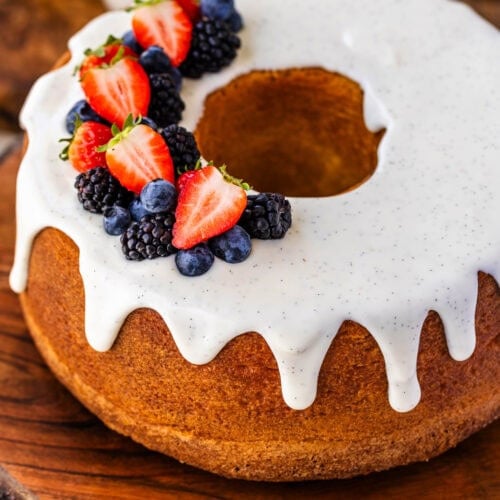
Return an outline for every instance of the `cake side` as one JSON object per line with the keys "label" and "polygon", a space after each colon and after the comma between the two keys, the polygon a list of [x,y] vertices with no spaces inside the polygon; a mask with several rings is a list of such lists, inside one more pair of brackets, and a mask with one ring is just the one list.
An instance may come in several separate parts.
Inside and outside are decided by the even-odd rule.
{"label": "cake side", "polygon": [[37,345],[53,371],[74,394],[109,426],[154,450],[163,452],[180,460],[225,476],[274,481],[348,477],[430,458],[446,450],[500,415],[499,376],[500,293],[495,282],[483,273],[479,275],[479,296],[476,321],[478,342],[475,354],[467,361],[458,364],[449,357],[438,315],[431,313],[424,324],[418,364],[423,399],[414,411],[403,414],[395,412],[388,404],[384,362],[376,343],[365,329],[350,321],[344,324],[328,353],[320,373],[317,400],[305,411],[293,411],[282,401],[276,362],[264,341],[256,334],[243,335],[234,340],[209,364],[196,367],[183,359],[159,315],[150,310],[136,311],[127,319],[113,348],[105,353],[96,353],[87,343],[83,329],[83,290],[78,268],[78,250],[66,235],[49,228],[37,237],[31,258],[28,288],[21,298],[30,329]]}

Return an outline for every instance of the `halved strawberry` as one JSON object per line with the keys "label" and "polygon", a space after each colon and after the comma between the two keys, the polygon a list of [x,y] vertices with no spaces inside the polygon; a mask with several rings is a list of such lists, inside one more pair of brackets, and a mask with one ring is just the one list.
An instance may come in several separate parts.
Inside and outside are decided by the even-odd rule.
{"label": "halved strawberry", "polygon": [[72,139],[69,139],[69,145],[60,153],[60,158],[64,160],[69,160],[74,168],[80,172],[84,172],[98,166],[106,167],[106,162],[105,153],[97,151],[98,149],[109,142],[112,137],[112,133],[110,127],[97,122],[88,121],[83,123],[78,124]]}
{"label": "halved strawberry", "polygon": [[146,73],[138,61],[130,58],[124,58],[109,66],[93,68],[85,73],[81,82],[82,89],[91,107],[101,116],[111,123],[115,123],[122,127],[127,117],[131,114],[134,118],[147,115],[151,97],[150,83]]}
{"label": "halved strawberry", "polygon": [[161,135],[148,126],[139,124],[128,127],[118,134],[109,142],[106,153],[106,161],[109,169],[113,176],[119,180],[122,186],[138,194],[148,182],[158,179],[164,179],[170,182],[175,183],[174,165],[167,145]]}
{"label": "halved strawberry", "polygon": [[197,23],[201,19],[201,15],[200,2],[199,0],[176,0],[183,9],[190,19],[193,24]]}
{"label": "halved strawberry", "polygon": [[225,232],[236,225],[247,205],[247,196],[243,188],[225,180],[223,173],[213,166],[206,167],[187,173],[180,192],[176,212],[176,221],[173,228],[173,245],[179,249],[189,249],[200,243]]}
{"label": "halved strawberry", "polygon": [[105,43],[96,49],[87,49],[85,52],[85,58],[79,69],[79,75],[81,80],[86,72],[92,69],[112,65],[115,59],[121,59],[125,57],[133,57],[137,58],[138,56],[130,47],[123,45],[121,40],[114,37],[110,36]]}
{"label": "halved strawberry", "polygon": [[176,185],[177,191],[180,193],[188,182],[191,177],[196,174],[196,170],[191,170],[185,172],[177,178]]}
{"label": "halved strawberry", "polygon": [[146,48],[152,45],[157,45],[163,48],[169,57],[173,65],[177,67],[183,62],[189,52],[192,36],[192,24],[188,16],[180,5],[174,0],[167,0],[158,2],[157,0],[144,0],[134,11],[132,22],[133,31],[140,45]]}

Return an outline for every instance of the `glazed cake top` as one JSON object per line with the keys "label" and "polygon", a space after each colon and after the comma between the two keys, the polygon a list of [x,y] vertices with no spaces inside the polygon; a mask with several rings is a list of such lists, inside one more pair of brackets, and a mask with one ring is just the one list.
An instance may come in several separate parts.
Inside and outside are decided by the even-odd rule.
{"label": "glazed cake top", "polygon": [[436,310],[443,320],[451,356],[459,361],[471,356],[475,345],[474,318],[478,270],[499,277],[500,215],[500,112],[499,32],[462,4],[443,0],[331,0],[272,2],[261,0],[238,0],[237,5],[245,20],[240,56],[228,69],[197,81],[185,80],[182,97],[187,106],[182,125],[193,131],[202,113],[206,95],[253,69],[320,67],[343,74],[360,83],[364,91],[365,120],[370,130],[386,129],[375,174],[368,182],[352,192],[325,198],[291,198],[295,222],[284,241],[254,243],[252,257],[236,267],[220,263],[199,279],[182,278],[171,259],[131,263],[122,258],[119,240],[103,233],[99,216],[81,212],[73,187],[75,173],[58,159],[66,112],[82,94],[73,70],[86,48],[100,45],[109,33],[119,37],[130,28],[130,15],[121,11],[96,18],[70,41],[71,62],[36,82],[20,118],[29,136],[29,145],[19,173],[17,204],[18,224],[16,258],[11,277],[12,288],[20,293],[25,288],[31,244],[37,233],[48,225],[62,230],[78,245],[86,306],[85,326],[89,342],[98,351],[110,349],[126,316],[137,308],[150,307],[161,313],[185,359],[196,364],[208,363],[235,335],[254,330],[264,337],[278,362],[286,404],[300,410],[314,402],[318,375],[325,355],[342,322],[349,319],[366,326],[377,342],[386,361],[390,403],[398,412],[412,409],[421,397],[415,368],[421,328],[429,310]]}

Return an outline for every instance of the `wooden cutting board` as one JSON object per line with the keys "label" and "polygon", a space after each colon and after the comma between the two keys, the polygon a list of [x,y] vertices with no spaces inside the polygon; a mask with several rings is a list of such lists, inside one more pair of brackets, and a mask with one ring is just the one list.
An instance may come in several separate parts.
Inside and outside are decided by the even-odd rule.
{"label": "wooden cutting board", "polygon": [[[49,498],[72,498],[79,499],[102,498],[164,498],[187,499],[222,498],[226,499],[343,498],[373,498],[396,499],[418,498],[489,499],[500,498],[500,422],[496,422],[452,450],[428,463],[418,464],[350,480],[279,484],[255,483],[224,479],[179,463],[174,460],[152,452],[109,430],[75,400],[50,372],[34,347],[24,322],[17,298],[9,289],[8,280],[14,249],[14,203],[15,177],[20,158],[20,143],[16,149],[0,160],[0,499]],[[496,24],[500,26],[500,0],[468,0],[470,4]]]}

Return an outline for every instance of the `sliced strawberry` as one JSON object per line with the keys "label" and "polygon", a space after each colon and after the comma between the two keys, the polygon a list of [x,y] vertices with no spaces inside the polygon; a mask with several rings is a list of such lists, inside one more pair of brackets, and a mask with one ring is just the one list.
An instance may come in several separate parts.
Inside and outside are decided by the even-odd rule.
{"label": "sliced strawberry", "polygon": [[176,183],[176,187],[178,192],[181,192],[192,176],[196,174],[196,170],[192,170],[184,173],[178,177]]}
{"label": "sliced strawberry", "polygon": [[111,140],[106,151],[106,161],[109,169],[113,176],[119,180],[122,186],[138,194],[148,182],[158,179],[164,179],[170,182],[175,183],[174,165],[168,148],[162,136],[151,128],[145,125],[136,125],[125,129]]}
{"label": "sliced strawberry", "polygon": [[236,225],[246,207],[247,201],[245,190],[238,186],[226,181],[223,175],[216,167],[209,166],[189,173],[183,184],[183,188],[180,192],[176,212],[176,222],[173,228],[173,245],[179,249],[189,249],[200,243],[225,232]]}
{"label": "sliced strawberry", "polygon": [[158,3],[152,2],[138,7],[134,12],[132,23],[133,30],[138,42],[141,46],[146,48],[152,45],[157,45],[163,48],[169,57],[173,65],[177,67],[182,63],[187,56],[190,47],[192,36],[192,24],[188,16],[180,5],[174,0],[166,0]]}
{"label": "sliced strawberry", "polygon": [[81,80],[86,72],[92,69],[112,65],[115,58],[120,59],[127,57],[138,57],[131,48],[122,44],[121,40],[111,37],[101,46],[94,50],[88,49],[85,53],[85,58],[79,69],[79,75]]}
{"label": "sliced strawberry", "polygon": [[183,9],[190,19],[193,24],[197,23],[201,18],[201,13],[200,4],[199,0],[177,0],[177,2]]}
{"label": "sliced strawberry", "polygon": [[135,59],[125,58],[108,67],[90,69],[85,74],[81,82],[82,89],[91,107],[101,116],[111,123],[115,123],[122,127],[127,117],[131,114],[134,118],[147,115],[151,96],[150,83],[147,75],[141,65]]}
{"label": "sliced strawberry", "polygon": [[79,125],[76,129],[74,135],[69,144],[60,155],[61,159],[65,160],[69,159],[73,167],[80,172],[84,172],[98,166],[106,167],[106,162],[105,153],[97,151],[97,149],[107,144],[112,137],[112,133],[110,127],[97,122],[87,121]]}

